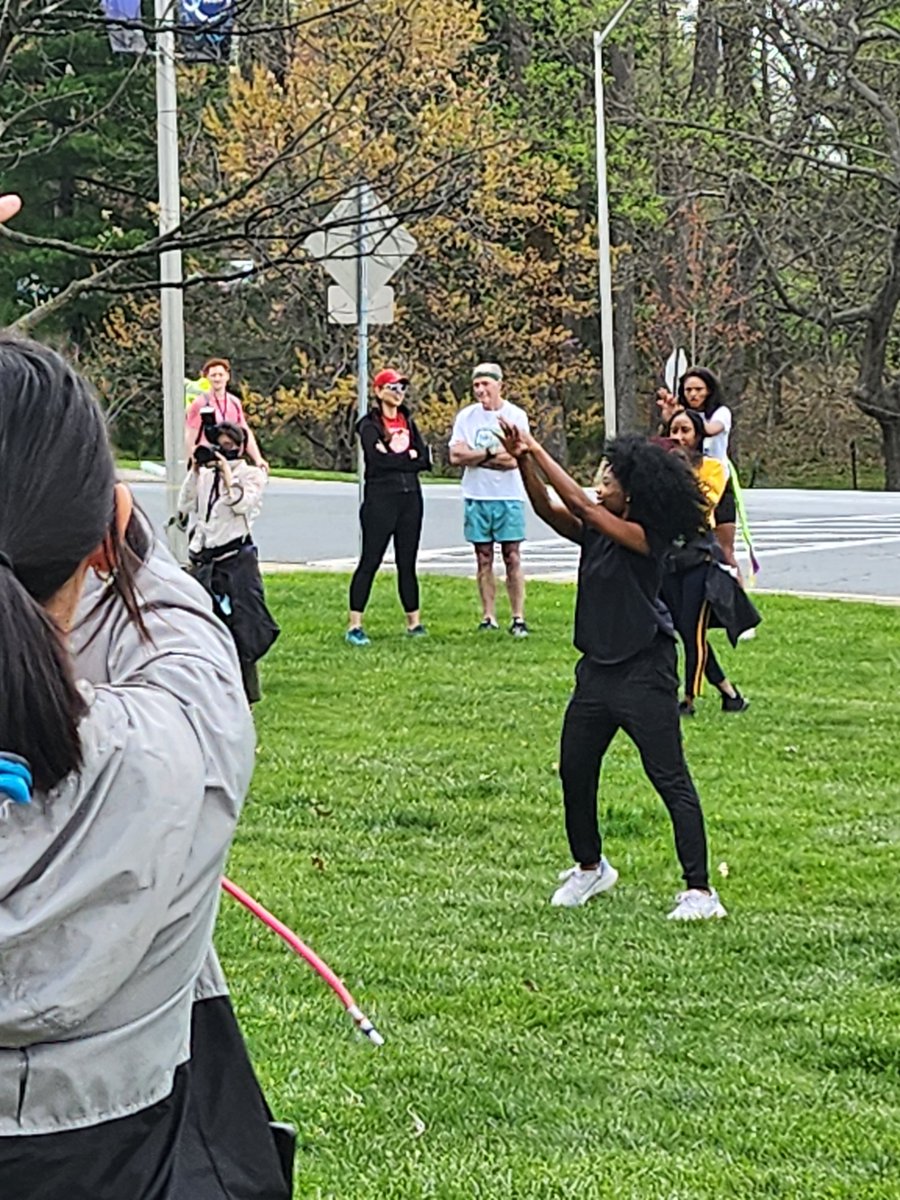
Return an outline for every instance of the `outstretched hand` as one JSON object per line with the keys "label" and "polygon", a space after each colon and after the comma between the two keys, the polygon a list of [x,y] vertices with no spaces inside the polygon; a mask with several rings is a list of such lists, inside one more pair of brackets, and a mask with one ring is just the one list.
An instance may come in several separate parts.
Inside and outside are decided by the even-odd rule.
{"label": "outstretched hand", "polygon": [[516,426],[511,424],[501,417],[499,421],[502,432],[500,440],[507,453],[517,460],[524,454],[530,450],[534,440],[530,434],[526,433]]}
{"label": "outstretched hand", "polygon": [[659,387],[656,394],[656,404],[663,422],[667,426],[677,412],[682,411],[683,407],[677,396],[670,392],[667,388]]}
{"label": "outstretched hand", "polygon": [[21,200],[19,196],[14,194],[5,194],[0,196],[0,225],[17,214],[21,207]]}

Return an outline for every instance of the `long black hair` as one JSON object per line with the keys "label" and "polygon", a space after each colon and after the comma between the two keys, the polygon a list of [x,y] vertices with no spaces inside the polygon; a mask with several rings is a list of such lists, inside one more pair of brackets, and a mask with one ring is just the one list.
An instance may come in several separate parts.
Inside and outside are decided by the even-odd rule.
{"label": "long black hair", "polygon": [[669,543],[688,542],[705,532],[707,507],[692,470],[683,459],[638,435],[624,434],[607,443],[605,454],[609,467],[628,498],[628,518]]}
{"label": "long black hair", "polygon": [[720,383],[716,375],[706,368],[701,366],[693,366],[688,369],[681,378],[678,384],[678,399],[682,406],[689,408],[685,396],[685,381],[692,376],[701,379],[708,389],[708,394],[702,411],[707,419],[712,416],[713,412],[723,403]]}
{"label": "long black hair", "polygon": [[705,416],[699,411],[686,407],[672,415],[666,426],[666,436],[671,438],[671,430],[673,422],[680,417],[686,417],[690,422],[694,430],[695,438],[694,452],[701,457],[703,453],[705,434]]}
{"label": "long black hair", "polygon": [[86,706],[76,686],[63,633],[44,607],[100,544],[105,543],[115,569],[115,587],[132,613],[137,609],[128,568],[123,562],[123,546],[115,531],[114,464],[101,411],[86,384],[58,354],[36,343],[0,333],[0,746],[29,760],[37,791],[47,791],[82,763],[78,725]]}

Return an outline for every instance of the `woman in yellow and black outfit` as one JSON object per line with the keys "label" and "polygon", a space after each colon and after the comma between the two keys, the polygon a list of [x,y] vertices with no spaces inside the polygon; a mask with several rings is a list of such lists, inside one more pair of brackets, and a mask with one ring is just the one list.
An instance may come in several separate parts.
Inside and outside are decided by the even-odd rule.
{"label": "woman in yellow and black outfit", "polygon": [[710,529],[705,535],[672,552],[668,560],[668,569],[663,581],[662,596],[671,613],[685,650],[685,689],[680,708],[683,716],[694,716],[694,700],[700,693],[704,675],[721,694],[723,712],[742,712],[748,707],[748,702],[726,677],[709,643],[707,634],[713,607],[708,595],[710,570],[720,571],[716,561],[720,556],[713,532],[715,509],[726,489],[727,479],[722,462],[703,454],[704,422],[702,413],[686,409],[675,414],[669,422],[668,435],[674,444],[673,449],[684,455],[692,466],[700,488],[708,502]]}

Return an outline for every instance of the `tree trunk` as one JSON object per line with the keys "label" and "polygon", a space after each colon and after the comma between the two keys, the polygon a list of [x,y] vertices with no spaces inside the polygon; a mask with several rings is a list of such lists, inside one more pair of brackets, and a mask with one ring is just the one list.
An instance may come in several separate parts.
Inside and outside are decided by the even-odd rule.
{"label": "tree trunk", "polygon": [[710,101],[715,97],[717,86],[720,56],[719,49],[719,39],[718,0],[698,0],[696,22],[696,31],[693,70],[689,95],[690,101],[705,100]]}
{"label": "tree trunk", "polygon": [[635,257],[633,251],[625,249],[618,255],[614,304],[614,329],[615,385],[618,428],[619,433],[643,431],[646,423],[638,409],[636,388],[635,340],[636,336],[635,319]]}
{"label": "tree trunk", "polygon": [[753,96],[753,12],[746,0],[727,0],[721,7],[719,15],[721,34],[723,81],[723,92],[728,106],[734,113],[744,115],[751,105]]}
{"label": "tree trunk", "polygon": [[900,491],[900,419],[889,420],[883,419],[879,421],[882,434],[882,444],[885,469],[885,491]]}
{"label": "tree trunk", "polygon": [[864,342],[861,348],[854,400],[862,411],[877,420],[882,430],[882,442],[885,466],[885,490],[900,490],[900,380],[889,381],[886,377],[888,341],[900,300],[900,222],[895,229],[886,274],[869,311]]}
{"label": "tree trunk", "polygon": [[520,97],[527,94],[526,74],[532,58],[533,36],[532,26],[514,12],[509,9],[502,14],[498,30],[498,36],[505,48],[509,74],[508,79],[512,90]]}

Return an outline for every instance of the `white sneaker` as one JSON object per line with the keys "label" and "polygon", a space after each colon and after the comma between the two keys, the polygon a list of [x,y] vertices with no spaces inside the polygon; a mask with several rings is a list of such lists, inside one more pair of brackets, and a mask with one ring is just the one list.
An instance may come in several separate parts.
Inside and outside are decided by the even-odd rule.
{"label": "white sneaker", "polygon": [[609,863],[605,857],[601,857],[600,867],[595,870],[584,870],[577,865],[559,874],[563,884],[554,892],[550,902],[552,906],[563,907],[575,907],[583,905],[593,896],[609,890],[615,885],[619,876],[618,871]]}
{"label": "white sneaker", "polygon": [[709,893],[696,889],[691,889],[679,893],[676,897],[676,907],[668,915],[669,920],[703,920],[715,918],[724,918],[727,914],[716,891],[712,889]]}

